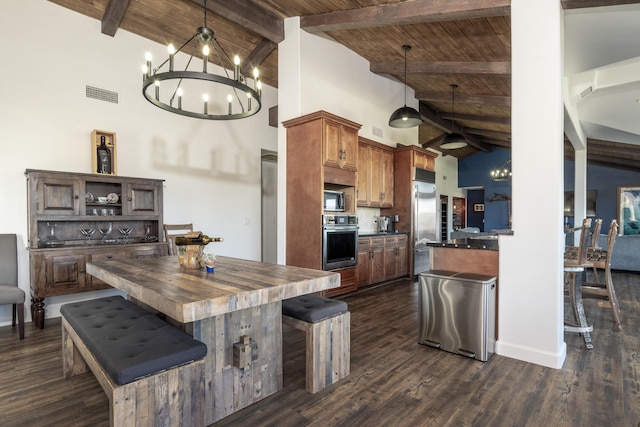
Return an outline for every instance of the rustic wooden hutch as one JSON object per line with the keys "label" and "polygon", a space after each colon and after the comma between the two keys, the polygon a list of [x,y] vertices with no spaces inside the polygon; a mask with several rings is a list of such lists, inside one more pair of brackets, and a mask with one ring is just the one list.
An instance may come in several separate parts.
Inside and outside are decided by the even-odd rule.
{"label": "rustic wooden hutch", "polygon": [[[107,284],[86,273],[86,264],[95,260],[141,258],[167,255],[167,245],[162,241],[163,217],[162,180],[38,170],[27,170],[28,230],[28,248],[30,256],[31,294],[32,301],[31,308],[33,321],[40,328],[44,328],[44,298],[109,288]],[[87,230],[95,230],[86,238]],[[129,230],[128,236],[122,232]]]}

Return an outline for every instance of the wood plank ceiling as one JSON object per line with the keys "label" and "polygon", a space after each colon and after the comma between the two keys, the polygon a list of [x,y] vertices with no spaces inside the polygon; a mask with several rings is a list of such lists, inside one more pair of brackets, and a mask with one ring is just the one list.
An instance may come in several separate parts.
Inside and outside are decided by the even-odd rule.
{"label": "wood plank ceiling", "polygon": [[[464,1],[442,0],[207,0],[207,25],[214,30],[218,41],[227,52],[240,55],[246,72],[254,66],[259,66],[263,83],[278,87],[277,44],[284,39],[283,19],[287,17],[301,16],[301,28],[312,33],[324,33],[369,61],[372,72],[402,81],[404,76],[402,44],[413,46],[407,54],[407,85],[415,91],[424,122],[419,128],[419,144],[438,150],[445,135],[452,130],[465,135],[469,146],[455,150],[442,150],[443,154],[463,159],[480,151],[488,152],[496,148],[510,148],[511,64],[510,0],[486,0]],[[172,41],[177,47],[188,39],[204,21],[203,0],[48,0],[102,22],[102,33],[114,36],[122,29],[165,45]],[[588,140],[588,158],[590,162],[628,169],[640,170],[640,150],[637,146],[607,141]],[[636,3],[640,0],[562,0],[565,9]],[[567,158],[574,157],[571,145],[566,143]],[[454,109],[451,84],[457,84]],[[389,114],[398,107],[389,105]]]}

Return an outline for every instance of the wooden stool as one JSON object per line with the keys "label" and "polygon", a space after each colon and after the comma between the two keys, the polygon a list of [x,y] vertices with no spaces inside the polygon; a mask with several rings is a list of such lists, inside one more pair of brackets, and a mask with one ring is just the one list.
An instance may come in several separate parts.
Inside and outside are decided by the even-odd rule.
{"label": "wooden stool", "polygon": [[595,282],[583,282],[582,287],[582,293],[584,298],[593,298],[601,300],[602,305],[611,308],[617,330],[621,331],[621,322],[622,318],[616,293],[613,284],[610,265],[611,263],[611,256],[616,236],[618,232],[618,226],[617,221],[613,219],[610,226],[608,237],[608,246],[606,251],[600,248],[589,249],[587,253],[587,260],[593,264],[594,269],[604,269],[604,282],[600,281],[598,275],[595,273]]}
{"label": "wooden stool", "polygon": [[586,260],[587,248],[588,232],[591,226],[591,219],[586,217],[583,221],[578,249],[576,258],[569,258],[565,257],[564,261],[565,281],[568,291],[570,301],[577,324],[565,324],[564,329],[567,332],[574,332],[583,334],[584,341],[586,349],[593,349],[593,345],[591,339],[590,334],[593,330],[593,326],[589,326],[587,323],[582,300],[582,277],[585,269],[594,266]]}
{"label": "wooden stool", "polygon": [[349,375],[350,371],[350,313],[345,302],[312,295],[305,295],[286,300],[282,302],[283,323],[305,332],[306,336],[306,390],[311,393],[315,393]]}

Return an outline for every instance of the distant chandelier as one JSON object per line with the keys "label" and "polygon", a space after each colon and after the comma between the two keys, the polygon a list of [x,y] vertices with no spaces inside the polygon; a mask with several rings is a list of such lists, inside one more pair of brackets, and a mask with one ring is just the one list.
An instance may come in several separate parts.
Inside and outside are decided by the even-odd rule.
{"label": "distant chandelier", "polygon": [[404,106],[399,108],[393,112],[389,120],[389,126],[396,128],[408,128],[418,126],[422,123],[421,115],[414,108],[406,106],[406,76],[407,72],[406,59],[407,52],[412,49],[410,45],[403,45],[402,48],[404,51]]}
{"label": "distant chandelier", "polygon": [[[468,145],[463,135],[453,132],[446,135],[443,141],[440,145],[440,149],[450,150],[462,148]],[[458,86],[454,84],[449,85],[452,89],[452,129],[456,128],[455,127],[455,90]]]}
{"label": "distant chandelier", "polygon": [[[261,84],[257,67],[253,72],[253,88],[248,86],[248,80],[240,71],[240,58],[236,55],[232,60],[215,38],[214,31],[207,26],[207,1],[204,0],[204,26],[197,28],[196,33],[176,51],[172,43],[168,47],[169,56],[158,68],[152,69],[150,52],[146,53],[146,64],[142,66],[143,76],[143,95],[151,103],[170,112],[195,118],[214,120],[229,120],[245,118],[255,115],[261,108]],[[174,71],[175,55],[195,40],[194,50],[202,52],[202,71],[189,71],[188,69],[195,55],[191,55],[185,66],[183,71]],[[218,75],[207,72],[208,56],[213,51],[221,64],[225,75]],[[230,77],[225,62],[233,69],[233,78]]]}
{"label": "distant chandelier", "polygon": [[504,181],[510,181],[512,177],[511,164],[511,160],[507,160],[501,168],[494,169],[490,171],[490,176],[492,180],[497,182]]}

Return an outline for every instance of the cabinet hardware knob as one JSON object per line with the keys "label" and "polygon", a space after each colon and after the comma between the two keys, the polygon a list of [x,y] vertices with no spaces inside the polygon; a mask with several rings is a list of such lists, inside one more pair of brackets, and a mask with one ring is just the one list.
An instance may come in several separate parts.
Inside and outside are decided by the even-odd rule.
{"label": "cabinet hardware knob", "polygon": [[130,197],[127,198],[128,201],[132,201],[132,198]]}
{"label": "cabinet hardware knob", "polygon": [[107,255],[107,258],[111,259],[113,256],[111,255]]}
{"label": "cabinet hardware knob", "polygon": [[75,194],[74,199],[78,200],[76,199],[79,199],[79,197],[80,196],[76,195]]}

